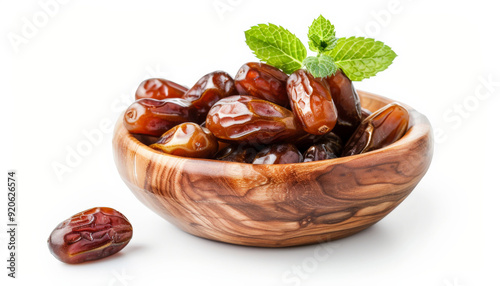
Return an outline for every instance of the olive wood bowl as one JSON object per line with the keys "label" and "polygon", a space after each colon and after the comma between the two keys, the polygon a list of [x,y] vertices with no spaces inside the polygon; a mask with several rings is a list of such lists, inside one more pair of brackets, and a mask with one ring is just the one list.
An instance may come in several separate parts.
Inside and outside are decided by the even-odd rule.
{"label": "olive wood bowl", "polygon": [[[139,200],[158,214],[181,229],[193,235],[213,240],[242,245],[265,247],[282,247],[317,243],[349,236],[367,228],[382,219],[406,198],[425,174],[432,160],[433,146],[431,127],[427,118],[409,106],[404,105],[410,112],[409,130],[400,140],[384,148],[358,155],[314,162],[277,165],[256,165],[204,159],[193,159],[164,154],[148,147],[125,129],[120,116],[115,128],[113,142],[114,158],[121,177]],[[394,101],[368,92],[358,91],[363,108],[374,111]]]}

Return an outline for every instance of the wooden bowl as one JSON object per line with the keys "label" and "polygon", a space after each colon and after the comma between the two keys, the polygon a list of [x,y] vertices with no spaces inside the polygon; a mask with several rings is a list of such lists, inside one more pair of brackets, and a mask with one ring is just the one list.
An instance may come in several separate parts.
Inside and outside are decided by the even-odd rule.
{"label": "wooden bowl", "polygon": [[[184,231],[200,237],[234,244],[265,247],[282,247],[317,243],[349,236],[369,227],[383,218],[406,198],[425,174],[432,159],[433,147],[431,127],[427,118],[410,107],[405,106],[410,112],[410,126],[403,138],[384,148],[359,155],[314,162],[279,165],[257,165],[202,159],[193,159],[164,154],[150,148],[139,141],[124,128],[121,116],[115,127],[113,142],[114,158],[121,177],[139,200],[158,214]],[[371,93],[359,91],[362,107],[374,111],[394,101]]]}

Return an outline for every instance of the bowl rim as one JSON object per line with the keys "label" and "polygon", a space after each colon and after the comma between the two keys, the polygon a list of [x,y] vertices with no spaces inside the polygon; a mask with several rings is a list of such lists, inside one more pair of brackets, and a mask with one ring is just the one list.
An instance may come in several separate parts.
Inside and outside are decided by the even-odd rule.
{"label": "bowl rim", "polygon": [[[408,109],[410,120],[406,133],[397,141],[384,147],[364,153],[343,157],[336,158],[317,161],[294,163],[280,164],[254,164],[238,162],[223,161],[214,159],[181,157],[176,155],[167,154],[151,148],[134,137],[135,136],[127,131],[123,124],[123,119],[124,111],[119,116],[115,128],[114,137],[119,136],[128,142],[122,142],[128,149],[132,149],[136,152],[145,152],[143,155],[147,158],[153,158],[153,155],[157,155],[169,157],[182,161],[201,162],[210,162],[213,164],[241,164],[245,166],[251,166],[255,168],[281,168],[285,166],[293,166],[297,165],[304,166],[312,166],[320,164],[318,163],[331,165],[334,164],[341,164],[362,158],[374,156],[392,149],[404,149],[408,146],[415,144],[425,136],[432,136],[431,126],[426,116],[420,113],[410,106],[401,102],[379,95],[361,90],[357,90],[363,106],[363,101],[370,99],[387,104],[392,103],[397,103]],[[120,135],[120,131],[126,134]]]}

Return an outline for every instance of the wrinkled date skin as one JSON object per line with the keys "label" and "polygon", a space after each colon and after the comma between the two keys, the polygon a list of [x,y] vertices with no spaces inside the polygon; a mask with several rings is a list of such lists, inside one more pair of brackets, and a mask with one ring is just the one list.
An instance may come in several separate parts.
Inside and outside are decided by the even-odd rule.
{"label": "wrinkled date skin", "polygon": [[181,98],[187,92],[187,88],[171,81],[165,79],[157,78],[152,78],[144,81],[140,84],[137,90],[135,95],[135,99],[138,100],[144,98],[149,98],[159,100],[170,98]]}
{"label": "wrinkled date skin", "polygon": [[181,123],[188,122],[197,122],[198,119],[196,110],[189,101],[178,98],[174,98],[172,99],[159,100],[151,99],[140,99],[133,103],[126,111],[124,115],[124,125],[130,133],[137,134],[141,134],[155,136],[160,136],[173,127]]}
{"label": "wrinkled date skin", "polygon": [[331,132],[323,136],[304,153],[304,162],[316,161],[336,158],[341,156],[343,147],[342,141],[339,136],[332,132]]}
{"label": "wrinkled date skin", "polygon": [[216,71],[205,75],[200,79],[199,79],[193,87],[187,91],[183,98],[192,102],[193,105],[198,111],[200,118],[204,118],[212,106],[219,100],[232,95],[236,95],[237,91],[233,79],[228,73],[221,71]]}
{"label": "wrinkled date skin", "polygon": [[362,118],[361,106],[359,97],[350,79],[339,69],[335,74],[328,77],[326,79],[330,88],[330,92],[338,114],[337,122],[333,131],[343,139],[345,143],[354,132],[361,122]]}
{"label": "wrinkled date skin", "polygon": [[337,121],[337,111],[331,96],[330,91],[325,79],[321,78],[315,78],[310,74],[304,70],[296,70],[289,78],[287,82],[287,89],[291,107],[293,112],[300,122],[305,131],[312,134],[321,135],[328,133],[333,129]]}
{"label": "wrinkled date skin", "polygon": [[353,135],[346,144],[342,156],[349,156],[363,153],[384,147],[397,141],[406,133],[409,122],[409,113],[404,107],[396,103],[392,103],[378,110],[366,118],[360,125]]}
{"label": "wrinkled date skin", "polygon": [[243,144],[238,145],[231,145],[224,148],[219,151],[216,155],[216,159],[224,161],[244,163],[252,163],[255,157],[258,152],[256,149],[251,146],[247,146]]}
{"label": "wrinkled date skin", "polygon": [[253,164],[278,164],[299,163],[303,161],[303,157],[299,150],[292,144],[276,144],[270,146],[263,149],[258,153],[253,161]]}
{"label": "wrinkled date skin", "polygon": [[304,161],[302,162],[308,162],[324,160],[329,159],[337,158],[337,157],[330,148],[328,148],[326,144],[318,144],[311,146],[304,154]]}
{"label": "wrinkled date skin", "polygon": [[212,158],[218,149],[218,142],[216,138],[208,129],[201,127],[197,124],[188,122],[189,123],[183,123],[176,126],[164,133],[158,141],[150,146],[152,148],[168,154],[185,157],[198,158]]}
{"label": "wrinkled date skin", "polygon": [[221,100],[214,105],[209,112],[206,121],[207,128],[218,138],[225,141],[241,142],[255,144],[268,144],[298,137],[304,134],[299,125],[296,121],[291,111],[274,103],[250,96],[242,96],[238,95],[229,97]]}
{"label": "wrinkled date skin", "polygon": [[326,146],[329,149],[338,157],[340,157],[343,151],[343,147],[344,147],[342,139],[337,135],[334,132],[330,132],[322,137],[317,143],[318,144],[322,144]]}
{"label": "wrinkled date skin", "polygon": [[272,102],[284,107],[288,107],[289,103],[286,86],[288,75],[275,67],[262,63],[254,62],[250,62],[243,65],[239,70],[234,80],[237,90],[240,95],[249,95]]}
{"label": "wrinkled date skin", "polygon": [[111,208],[101,207],[97,207],[78,213],[61,223],[53,230],[48,239],[48,245],[49,249],[54,256],[61,261],[66,263],[75,264],[103,258],[116,253],[122,249],[128,244],[132,237],[133,231],[131,224],[123,214]]}

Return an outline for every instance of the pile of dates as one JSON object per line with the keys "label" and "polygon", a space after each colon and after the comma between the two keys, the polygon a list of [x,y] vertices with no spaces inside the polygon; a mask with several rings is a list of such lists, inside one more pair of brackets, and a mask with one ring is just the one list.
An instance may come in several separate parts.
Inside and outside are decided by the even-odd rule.
{"label": "pile of dates", "polygon": [[340,69],[334,74],[325,78],[315,78],[305,70],[298,70],[289,76],[277,68],[263,63],[249,62],[241,66],[234,79],[224,71],[215,71],[204,76],[190,89],[165,79],[154,78],[143,81],[135,93],[136,100],[124,113],[124,124],[130,133],[153,136],[154,140],[150,147],[165,153],[184,157],[203,158],[254,164],[280,164],[316,161],[358,154],[384,147],[400,139],[407,130],[409,118],[408,110],[396,103],[390,104],[373,113],[361,108],[359,98],[350,80]]}

